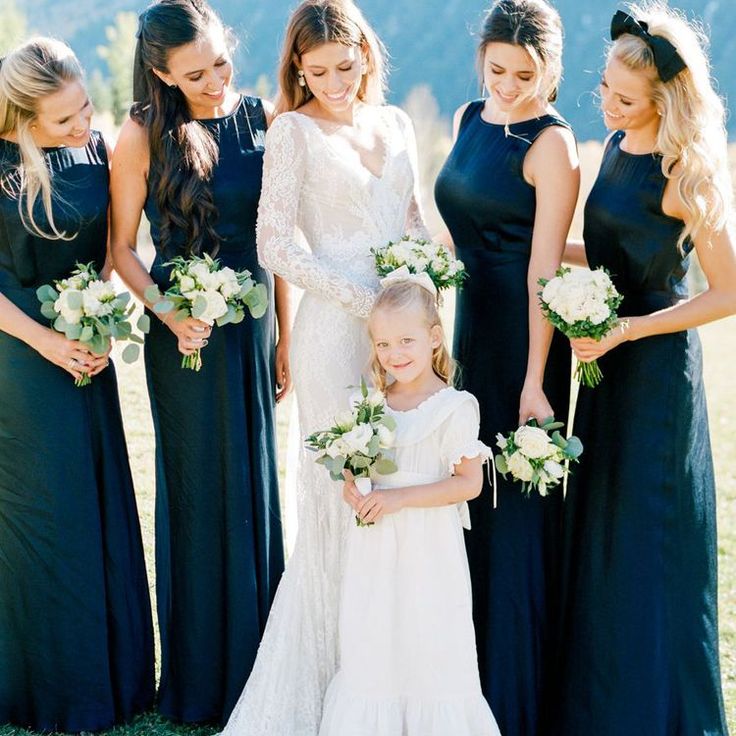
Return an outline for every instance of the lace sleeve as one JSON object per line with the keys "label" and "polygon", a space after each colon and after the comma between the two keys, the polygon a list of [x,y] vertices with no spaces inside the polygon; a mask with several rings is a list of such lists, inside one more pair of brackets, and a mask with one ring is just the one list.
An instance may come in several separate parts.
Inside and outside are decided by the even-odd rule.
{"label": "lace sleeve", "polygon": [[407,151],[411,164],[413,184],[413,192],[408,205],[405,221],[405,233],[415,238],[430,240],[431,236],[426,226],[421,209],[420,187],[416,139],[413,125],[408,115],[402,110],[395,108],[399,123],[405,138]]}
{"label": "lace sleeve", "polygon": [[256,233],[259,260],[262,266],[300,288],[318,294],[356,316],[367,317],[376,298],[373,290],[346,277],[341,273],[326,265],[298,244],[295,237],[301,193],[307,166],[307,143],[296,121],[288,114],[282,114],[275,119],[268,131],[266,138],[262,191],[259,203]]}

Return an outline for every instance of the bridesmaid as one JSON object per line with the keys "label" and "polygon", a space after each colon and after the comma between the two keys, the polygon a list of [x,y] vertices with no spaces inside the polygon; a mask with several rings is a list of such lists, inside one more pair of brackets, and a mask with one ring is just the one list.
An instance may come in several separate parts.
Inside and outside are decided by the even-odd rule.
{"label": "bridesmaid", "polygon": [[[482,28],[478,57],[488,98],[463,105],[455,115],[456,142],[436,182],[436,200],[459,257],[464,261],[470,277],[457,299],[454,354],[460,365],[462,386],[478,397],[481,410],[481,440],[491,446],[498,432],[506,433],[531,418],[543,419],[553,414],[562,421],[568,419],[570,352],[561,335],[554,335],[538,308],[538,278],[551,276],[559,266],[578,193],[579,177],[575,140],[569,126],[552,107],[561,75],[562,30],[558,14],[543,0],[498,0],[487,14]],[[562,495],[524,497],[517,484],[499,479],[496,509],[492,489],[486,484],[480,498],[470,502],[472,528],[466,536],[473,588],[474,614],[482,686],[504,736],[532,736],[542,732],[541,719],[551,656],[552,617],[558,605],[554,563],[558,556]]]}
{"label": "bridesmaid", "polygon": [[[280,340],[275,348],[274,303],[263,318],[212,330],[199,320],[154,319],[146,348],[146,367],[156,439],[157,494],[156,516],[157,603],[162,649],[159,707],[161,714],[180,722],[225,722],[249,674],[284,563],[276,464],[274,403],[289,387],[287,356],[289,329],[285,293],[276,282]],[[273,293],[273,278],[257,264],[254,224],[261,183],[264,134],[270,114],[260,99],[240,95],[234,90],[229,34],[210,7],[199,0],[163,0],[150,6],[141,16],[135,60],[136,103],[120,134],[112,169],[113,223],[112,250],[117,271],[140,297],[153,282],[164,291],[168,286],[171,256],[211,253],[236,270],[246,268]],[[156,256],[149,276],[135,253],[136,237],[143,210],[150,223]],[[180,368],[181,355],[203,347],[203,369],[198,373]]]}
{"label": "bridesmaid", "polygon": [[[600,87],[605,124],[614,131],[607,143],[601,168],[585,208],[584,253],[579,243],[570,250],[577,263],[607,267],[623,297],[619,327],[601,341],[573,340],[573,349],[580,360],[600,359],[604,380],[596,389],[581,388],[574,425],[586,452],[568,487],[564,520],[563,613],[556,735],[614,736],[726,736],[718,652],[715,491],[702,373],[701,350],[695,327],[736,312],[736,256],[727,224],[732,215],[732,191],[728,168],[723,105],[713,88],[701,37],[679,14],[659,4],[616,13],[611,27],[613,41]],[[688,299],[686,273],[693,248],[710,286],[698,295]]]}
{"label": "bridesmaid", "polygon": [[[127,720],[151,706],[154,693],[153,631],[142,545],[113,368],[108,366],[108,355],[98,356],[49,328],[35,293],[38,286],[68,277],[78,262],[93,262],[97,270],[109,273],[106,256],[109,175],[105,142],[97,131],[89,130],[92,110],[77,59],[65,43],[37,37],[7,54],[0,67],[0,562],[0,721],[40,731],[96,731]],[[73,381],[84,373],[95,376],[91,384],[78,389]]]}

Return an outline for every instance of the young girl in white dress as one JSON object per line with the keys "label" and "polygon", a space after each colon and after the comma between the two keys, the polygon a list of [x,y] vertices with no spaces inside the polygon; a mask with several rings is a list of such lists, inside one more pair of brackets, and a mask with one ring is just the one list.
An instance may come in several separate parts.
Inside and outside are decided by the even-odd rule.
{"label": "young girl in white dress", "polygon": [[477,400],[469,393],[451,388],[452,363],[444,342],[434,286],[427,275],[390,281],[379,295],[369,320],[375,384],[386,392],[388,411],[397,421],[394,456],[399,472],[374,478],[374,491],[362,497],[351,478],[344,483],[344,496],[361,519],[373,526],[353,526],[348,535],[339,616],[340,666],[326,693],[320,736],[499,736],[497,724],[481,691],[472,618],[471,589],[462,528],[469,522],[466,501],[480,494],[484,464],[491,450],[478,440],[479,416]]}

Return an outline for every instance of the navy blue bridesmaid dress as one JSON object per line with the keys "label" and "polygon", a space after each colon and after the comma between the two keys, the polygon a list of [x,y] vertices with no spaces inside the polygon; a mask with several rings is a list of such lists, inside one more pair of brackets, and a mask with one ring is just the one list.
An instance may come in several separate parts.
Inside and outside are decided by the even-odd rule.
{"label": "navy blue bridesmaid dress", "polygon": [[[523,179],[523,159],[536,138],[550,126],[570,127],[553,114],[508,125],[491,124],[482,118],[483,100],[470,103],[463,114],[456,142],[438,178],[435,191],[437,206],[453,238],[458,256],[463,260],[470,276],[457,296],[454,355],[459,364],[462,387],[477,396],[481,412],[480,440],[495,447],[497,433],[506,433],[518,427],[519,402],[526,372],[529,344],[527,279],[536,206],[535,189]],[[498,505],[494,510],[492,490],[487,482],[480,496],[469,503],[472,527],[466,538],[473,590],[474,619],[482,687],[504,736],[533,736],[544,733],[543,716],[553,647],[554,617],[558,605],[556,571],[559,550],[562,494],[560,489],[544,499],[535,494],[525,498],[518,484],[498,477]],[[568,415],[570,375],[570,349],[562,334],[554,334],[546,367],[543,389],[559,420],[565,421]]]}
{"label": "navy blue bridesmaid dress", "polygon": [[[116,378],[112,364],[81,389],[75,386],[73,377],[13,336],[0,331],[0,725],[7,722],[41,731],[96,731],[127,720],[152,705],[154,693],[153,629],[142,544],[118,398]],[[4,188],[0,194],[0,292],[31,318],[46,326],[35,291],[40,286],[69,276],[77,262],[93,262],[99,271],[104,265],[107,244],[108,166],[104,140],[94,131],[86,147],[45,149],[55,194],[54,211],[57,226],[77,236],[70,240],[51,240],[27,231],[20,218],[17,199]],[[18,145],[0,138],[0,175],[13,177],[20,160]],[[42,207],[36,207],[39,225],[46,226]]]}
{"label": "navy blue bridesmaid dress", "polygon": [[[632,736],[725,736],[727,732],[720,681],[717,614],[717,560],[715,490],[699,341],[695,329],[622,343],[599,360],[604,379],[596,389],[581,388],[575,415],[575,430],[586,450],[568,485],[564,513],[562,611],[556,730],[557,736]],[[688,259],[676,246],[684,223],[663,213],[661,203],[666,183],[659,155],[626,153],[620,146],[624,133],[618,130],[609,141],[597,180],[585,206],[584,240],[590,268],[606,266],[624,299],[618,313],[622,316],[645,315],[686,299]]]}
{"label": "navy blue bridesmaid dress", "polygon": [[[267,313],[256,321],[248,315],[240,324],[214,328],[202,355],[203,367],[199,373],[182,368],[175,335],[155,317],[146,344],[146,366],[156,440],[156,541],[157,605],[162,648],[159,712],[174,720],[188,722],[226,722],[248,678],[284,563],[276,462],[274,354],[275,324],[272,276],[257,264],[255,225],[262,173],[263,145],[266,121],[261,101],[244,96],[235,110],[225,117],[198,121],[210,131],[220,150],[211,186],[218,215],[215,226],[222,239],[216,256],[224,266],[250,270],[255,280],[266,284],[272,299]],[[157,253],[150,275],[163,291],[170,285],[167,259],[184,252],[183,233],[175,231],[168,252],[162,251],[160,233],[161,216],[150,193],[145,207]]]}

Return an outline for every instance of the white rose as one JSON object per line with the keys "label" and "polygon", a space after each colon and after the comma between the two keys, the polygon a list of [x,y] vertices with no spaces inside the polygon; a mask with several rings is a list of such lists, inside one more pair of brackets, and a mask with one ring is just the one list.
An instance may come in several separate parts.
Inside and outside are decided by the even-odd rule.
{"label": "white rose", "polygon": [[407,260],[413,256],[410,248],[400,243],[396,243],[389,250],[390,255],[394,258],[398,265],[402,265],[409,261]]}
{"label": "white rose", "polygon": [[189,276],[182,276],[179,281],[179,287],[182,294],[189,292],[195,291],[196,284],[194,279]]}
{"label": "white rose", "polygon": [[219,280],[220,286],[220,291],[226,299],[228,299],[238,294],[241,288],[237,278],[236,272],[231,267],[224,267],[216,274]]}
{"label": "white rose", "polygon": [[613,288],[613,285],[610,278],[606,272],[600,269],[592,270],[592,283],[599,289],[606,292]]}
{"label": "white rose", "polygon": [[432,270],[436,273],[442,273],[446,268],[444,261],[438,258],[431,261],[431,266]]}
{"label": "white rose", "polygon": [[223,296],[217,290],[205,290],[198,295],[205,299],[206,305],[204,312],[197,318],[208,325],[212,325],[216,319],[227,313],[227,305]]}
{"label": "white rose", "polygon": [[559,463],[555,461],[551,460],[546,460],[543,467],[545,472],[552,478],[558,480],[562,478],[564,474],[564,467]]}
{"label": "white rose", "polygon": [[380,390],[373,388],[368,392],[367,400],[371,407],[378,407],[383,405],[385,400],[384,394]]}
{"label": "white rose", "polygon": [[559,294],[562,287],[562,282],[559,277],[555,277],[547,282],[542,291],[542,298],[545,303],[550,304],[555,301]]}
{"label": "white rose", "polygon": [[342,438],[338,438],[325,448],[325,452],[329,457],[334,458],[340,456],[346,456],[348,453],[348,449],[345,443]]}
{"label": "white rose", "polygon": [[367,449],[368,444],[372,438],[373,434],[373,428],[368,424],[358,424],[351,430],[343,435],[341,439],[345,444],[348,454],[361,453],[365,453]]}
{"label": "white rose", "polygon": [[219,280],[216,273],[211,273],[205,263],[195,263],[189,270],[189,274],[204,290],[211,291],[217,289],[219,286]]}
{"label": "white rose", "polygon": [[508,469],[515,478],[524,482],[528,482],[531,481],[533,474],[533,469],[527,458],[520,452],[516,452],[507,459],[507,465]]}
{"label": "white rose", "polygon": [[68,324],[78,324],[82,318],[84,312],[82,308],[76,309],[72,309],[68,303],[70,296],[73,294],[83,295],[80,291],[75,289],[65,289],[60,295],[54,303],[54,307],[57,313],[59,313]]}
{"label": "white rose", "polygon": [[338,413],[335,418],[336,426],[343,430],[347,431],[353,428],[355,423],[355,419],[353,413],[348,410],[343,410]]}
{"label": "white rose", "polygon": [[501,433],[497,433],[496,437],[497,441],[497,445],[501,450],[505,449],[507,444],[507,440]]}
{"label": "white rose", "polygon": [[556,447],[545,431],[537,427],[523,426],[516,430],[514,442],[526,457],[535,459],[548,457],[554,453]]}
{"label": "white rose", "polygon": [[379,444],[381,448],[392,448],[395,440],[395,431],[390,429],[384,425],[378,425],[377,432],[379,439]]}

